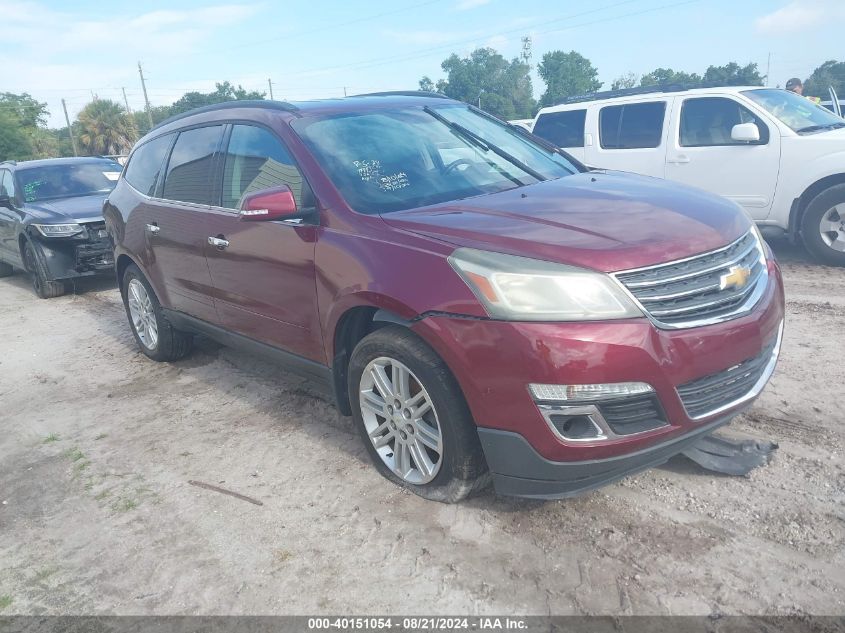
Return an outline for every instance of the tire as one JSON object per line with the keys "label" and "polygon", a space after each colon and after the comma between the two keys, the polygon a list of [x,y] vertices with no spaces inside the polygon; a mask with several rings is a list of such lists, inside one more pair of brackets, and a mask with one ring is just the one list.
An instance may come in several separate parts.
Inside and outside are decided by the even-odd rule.
{"label": "tire", "polygon": [[0,261],[0,278],[12,276],[14,273],[14,268],[9,264]]}
{"label": "tire", "polygon": [[66,294],[66,287],[63,281],[48,280],[47,269],[42,260],[39,256],[34,245],[28,241],[24,244],[24,262],[27,269],[31,276],[33,288],[38,297],[43,299],[54,298]]}
{"label": "tire", "polygon": [[845,266],[845,184],[840,184],[829,188],[821,193],[809,203],[802,219],[802,236],[805,246],[817,259],[826,264],[838,266]]}
{"label": "tire", "polygon": [[[490,481],[475,424],[459,387],[447,365],[425,342],[404,327],[387,326],[370,334],[359,342],[351,356],[347,384],[353,418],[368,452],[377,469],[385,478],[427,499],[447,503],[455,503],[484,488]],[[392,394],[392,380],[395,375],[404,386],[400,391],[401,407],[394,409],[383,393]],[[427,408],[418,418],[415,411]],[[400,378],[407,374],[407,384]]]}
{"label": "tire", "polygon": [[160,304],[150,284],[136,265],[132,264],[125,269],[121,291],[122,297],[132,332],[139,347],[144,354],[155,361],[166,362],[178,360],[188,355],[193,348],[193,338],[192,334],[175,329],[165,317]]}

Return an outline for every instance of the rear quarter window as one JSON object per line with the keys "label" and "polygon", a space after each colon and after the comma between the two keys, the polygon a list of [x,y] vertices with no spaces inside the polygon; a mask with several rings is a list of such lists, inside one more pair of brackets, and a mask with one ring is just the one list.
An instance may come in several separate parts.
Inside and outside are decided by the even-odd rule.
{"label": "rear quarter window", "polygon": [[151,140],[136,148],[125,170],[124,177],[133,188],[148,196],[153,196],[159,176],[163,167],[167,152],[175,135],[168,134]]}
{"label": "rear quarter window", "polygon": [[655,148],[660,146],[662,138],[665,115],[666,102],[659,102],[637,103],[603,107],[599,114],[600,141],[602,149],[618,149]]}
{"label": "rear quarter window", "polygon": [[534,134],[552,143],[556,146],[565,148],[584,147],[584,140],[586,109],[559,112],[552,112],[540,115],[537,120],[533,130]]}

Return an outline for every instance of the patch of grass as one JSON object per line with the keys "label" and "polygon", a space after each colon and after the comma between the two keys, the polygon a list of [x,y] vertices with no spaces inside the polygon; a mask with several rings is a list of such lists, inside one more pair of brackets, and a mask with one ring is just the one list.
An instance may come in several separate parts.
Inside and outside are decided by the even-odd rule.
{"label": "patch of grass", "polygon": [[106,489],[95,495],[94,499],[98,501],[100,501],[104,500],[110,496],[112,492],[108,489]]}
{"label": "patch of grass", "polygon": [[117,501],[111,505],[112,509],[117,512],[127,512],[137,508],[139,503],[134,499],[127,498],[117,499]]}
{"label": "patch of grass", "polygon": [[40,570],[35,573],[34,580],[37,582],[42,582],[46,580],[60,570],[58,567],[48,567]]}
{"label": "patch of grass", "polygon": [[106,433],[102,433],[100,434],[99,434],[93,439],[98,440],[99,440],[103,439],[107,437],[107,435]]}
{"label": "patch of grass", "polygon": [[74,448],[68,450],[65,454],[67,458],[74,462],[76,462],[84,458],[85,456],[78,448],[74,447]]}
{"label": "patch of grass", "polygon": [[278,549],[274,551],[273,556],[275,563],[281,564],[290,559],[293,555],[290,551],[283,549]]}
{"label": "patch of grass", "polygon": [[90,464],[90,461],[86,460],[82,461],[77,461],[74,465],[74,471],[78,474],[85,470]]}
{"label": "patch of grass", "polygon": [[0,610],[6,609],[11,605],[13,601],[11,596],[7,595],[2,595],[0,598]]}
{"label": "patch of grass", "polygon": [[52,433],[50,434],[44,438],[43,443],[45,444],[55,442],[60,440],[60,436],[58,434]]}

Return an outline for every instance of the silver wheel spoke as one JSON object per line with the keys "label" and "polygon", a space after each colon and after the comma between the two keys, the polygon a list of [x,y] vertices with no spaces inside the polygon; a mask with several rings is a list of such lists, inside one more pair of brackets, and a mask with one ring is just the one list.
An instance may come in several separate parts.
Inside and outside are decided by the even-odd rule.
{"label": "silver wheel spoke", "polygon": [[407,444],[397,442],[395,449],[394,456],[395,472],[404,479],[406,478],[411,468],[410,463],[410,452]]}
{"label": "silver wheel spoke", "polygon": [[376,415],[384,417],[386,404],[384,399],[373,391],[365,391],[361,393],[361,406],[371,411]]}
{"label": "silver wheel spoke", "polygon": [[394,439],[394,436],[392,432],[390,432],[382,436],[372,439],[374,447],[378,449],[389,445],[390,441]]}
{"label": "silver wheel spoke", "polygon": [[441,443],[439,433],[435,430],[431,428],[424,422],[419,422],[415,425],[418,442],[419,441],[433,450],[439,453],[441,452]]}
{"label": "silver wheel spoke", "polygon": [[370,371],[372,375],[373,382],[384,399],[386,400],[394,395],[393,387],[385,372],[384,367],[376,365]]}
{"label": "silver wheel spoke", "polygon": [[409,447],[412,457],[418,468],[426,477],[430,476],[434,468],[434,464],[430,459],[423,445],[416,439]]}
{"label": "silver wheel spoke", "polygon": [[401,364],[394,362],[392,364],[392,374],[393,392],[401,402],[403,402],[410,397],[410,391],[409,382],[410,376],[408,370]]}
{"label": "silver wheel spoke", "polygon": [[838,232],[840,227],[840,223],[841,222],[826,218],[820,222],[820,231],[825,232]]}

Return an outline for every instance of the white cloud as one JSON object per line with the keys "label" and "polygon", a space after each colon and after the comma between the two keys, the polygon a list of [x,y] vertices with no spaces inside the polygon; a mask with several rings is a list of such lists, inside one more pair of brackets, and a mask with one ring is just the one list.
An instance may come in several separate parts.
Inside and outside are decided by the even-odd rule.
{"label": "white cloud", "polygon": [[463,11],[473,9],[487,4],[492,0],[459,0],[455,7],[455,9],[459,11]]}
{"label": "white cloud", "polygon": [[780,35],[791,34],[806,31],[834,20],[845,18],[845,7],[840,0],[795,0],[778,9],[757,19],[755,25],[758,31],[767,35]]}

